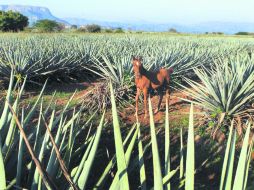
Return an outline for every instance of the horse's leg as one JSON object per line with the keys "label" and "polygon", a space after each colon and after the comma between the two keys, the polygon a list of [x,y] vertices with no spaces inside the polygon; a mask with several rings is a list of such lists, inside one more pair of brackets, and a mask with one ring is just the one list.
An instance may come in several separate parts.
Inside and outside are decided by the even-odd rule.
{"label": "horse's leg", "polygon": [[140,90],[141,89],[137,88],[136,99],[135,97],[136,103],[136,116],[138,116],[138,102],[140,94]]}
{"label": "horse's leg", "polygon": [[160,109],[163,97],[163,91],[160,87],[160,89],[158,89],[159,96],[159,100],[157,110],[156,108],[155,113],[158,113]]}
{"label": "horse's leg", "polygon": [[147,107],[147,101],[148,93],[148,89],[146,88],[143,89],[144,100],[144,104],[145,114],[144,118],[147,118],[148,114]]}

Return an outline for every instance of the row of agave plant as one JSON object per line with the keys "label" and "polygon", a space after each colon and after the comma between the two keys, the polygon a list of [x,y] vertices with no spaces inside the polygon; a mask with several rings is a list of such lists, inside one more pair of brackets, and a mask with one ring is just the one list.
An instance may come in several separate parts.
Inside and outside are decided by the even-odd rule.
{"label": "row of agave plant", "polygon": [[[124,82],[122,78],[124,74],[130,77],[131,64],[130,60],[133,54],[143,56],[144,62],[147,69],[155,69],[159,67],[174,67],[175,70],[174,75],[185,75],[194,67],[201,65],[208,65],[219,58],[234,54],[253,50],[249,49],[253,46],[252,40],[236,39],[217,39],[185,37],[177,37],[158,35],[144,35],[142,36],[136,35],[74,35],[64,34],[60,35],[36,34],[32,36],[24,34],[2,34],[0,37],[0,74],[1,78],[9,78],[13,64],[19,77],[27,76],[28,82],[37,82],[43,79],[52,77],[55,79],[65,78],[65,80],[72,80],[72,74],[83,74],[83,70],[91,69],[94,70],[94,64],[98,64],[98,61],[105,66],[108,66],[106,60],[117,70],[118,74],[123,71],[122,75],[116,77],[119,82]],[[112,72],[111,68],[107,69]]]}
{"label": "row of agave plant", "polygon": [[[186,190],[192,190],[195,186],[195,163],[194,120],[193,105],[191,104],[188,130],[186,162],[186,167],[184,170],[183,145],[181,145],[181,161],[177,168],[171,168],[170,135],[168,105],[166,103],[165,124],[165,156],[164,160],[160,158],[154,121],[151,101],[149,97],[150,131],[151,137],[149,143],[144,146],[144,142],[141,137],[140,125],[138,122],[134,124],[123,141],[114,92],[112,83],[110,83],[110,88],[113,122],[108,125],[105,121],[105,111],[102,115],[98,126],[94,131],[90,122],[94,119],[92,115],[86,122],[82,121],[84,117],[82,110],[82,106],[78,108],[68,108],[70,100],[64,109],[57,112],[54,106],[52,110],[48,104],[45,108],[43,101],[43,92],[45,88],[45,84],[36,102],[32,106],[25,108],[20,108],[20,103],[25,84],[14,84],[14,77],[12,73],[7,94],[4,103],[4,107],[1,114],[0,127],[0,189],[9,189],[14,188],[18,189],[22,187],[33,189],[87,189],[88,181],[93,181],[92,174],[95,175],[92,165],[95,161],[99,161],[97,156],[99,152],[98,148],[101,141],[103,129],[111,126],[114,134],[115,153],[101,173],[98,181],[94,183],[93,189],[130,189],[130,185],[129,176],[131,175],[133,168],[137,167],[139,171],[139,183],[141,189],[148,189],[146,182],[148,177],[145,168],[144,157],[146,151],[151,148],[153,161],[154,183],[153,189],[171,189],[170,180],[178,173],[180,173],[181,181],[179,188],[184,185]],[[252,121],[246,124],[247,128],[242,147],[236,171],[234,172],[236,133],[234,120],[232,120],[222,167],[220,189],[231,189],[238,190],[247,188],[248,170],[251,158],[251,153],[253,140],[249,139],[250,129],[253,125]],[[138,154],[131,160],[135,148]],[[114,175],[111,180],[108,180],[113,171]],[[39,112],[36,111],[39,106]],[[233,180],[233,173],[235,176]]]}

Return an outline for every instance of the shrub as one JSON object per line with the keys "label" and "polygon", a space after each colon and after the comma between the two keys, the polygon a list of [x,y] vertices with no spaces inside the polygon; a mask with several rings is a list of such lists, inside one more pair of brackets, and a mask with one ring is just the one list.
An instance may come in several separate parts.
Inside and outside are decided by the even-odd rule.
{"label": "shrub", "polygon": [[69,28],[73,29],[77,29],[79,27],[76,25],[71,25],[71,27]]}
{"label": "shrub", "polygon": [[121,27],[117,27],[119,28],[116,28],[115,33],[124,33],[124,31]]}
{"label": "shrub", "polygon": [[28,33],[32,32],[33,30],[33,28],[31,27],[28,27],[24,28],[23,32]]}
{"label": "shrub", "polygon": [[216,32],[216,34],[221,35],[225,34],[222,32]]}
{"label": "shrub", "polygon": [[221,32],[212,32],[212,34],[219,35],[223,35],[225,33]]}
{"label": "shrub", "polygon": [[176,29],[172,28],[170,28],[169,31],[171,33],[178,33],[178,31]]}
{"label": "shrub", "polygon": [[85,28],[86,32],[93,33],[97,33],[101,32],[101,26],[94,24],[89,24],[91,25],[86,25]]}
{"label": "shrub", "polygon": [[77,29],[77,32],[87,32],[85,27],[81,27]]}
{"label": "shrub", "polygon": [[239,32],[234,35],[249,35],[249,33],[247,32]]}
{"label": "shrub", "polygon": [[104,32],[109,33],[113,33],[113,30],[111,29],[105,29]]}

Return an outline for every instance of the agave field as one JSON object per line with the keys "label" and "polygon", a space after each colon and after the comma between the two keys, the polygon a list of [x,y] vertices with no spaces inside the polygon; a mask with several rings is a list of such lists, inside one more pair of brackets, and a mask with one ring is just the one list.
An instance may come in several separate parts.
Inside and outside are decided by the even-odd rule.
{"label": "agave field", "polygon": [[[125,189],[187,189],[216,189],[225,190],[254,189],[252,170],[253,146],[254,86],[254,39],[250,38],[183,35],[152,34],[34,34],[0,34],[0,179],[0,189]],[[146,125],[138,117],[131,125],[124,122],[119,112],[133,105],[135,93],[134,77],[131,59],[133,55],[142,56],[144,67],[149,70],[155,70],[161,67],[174,69],[171,79],[172,93],[179,92],[186,96],[178,98],[188,106],[188,122],[185,127],[180,124],[172,129],[173,120],[170,115],[173,106],[166,101],[163,113],[163,124],[156,124],[151,98],[149,98],[149,121]],[[50,100],[46,99],[44,94],[48,86],[52,83],[72,85],[81,81],[95,82],[97,84],[83,95],[79,102],[72,104],[75,92],[62,107],[57,106],[57,99],[53,94]],[[216,184],[210,184],[200,178],[208,176],[204,171],[215,165],[220,169],[216,173]],[[31,88],[38,94],[35,101],[25,100]],[[215,139],[217,133],[224,133],[225,141],[218,143]],[[207,139],[209,143],[197,144],[197,132],[203,138]],[[195,113],[195,106],[202,111],[202,118]]]}

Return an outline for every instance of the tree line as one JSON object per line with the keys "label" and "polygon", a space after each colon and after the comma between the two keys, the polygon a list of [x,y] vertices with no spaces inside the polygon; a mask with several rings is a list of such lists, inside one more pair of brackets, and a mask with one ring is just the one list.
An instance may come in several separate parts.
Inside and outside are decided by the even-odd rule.
{"label": "tree line", "polygon": [[28,17],[25,16],[18,12],[10,11],[0,11],[0,31],[5,32],[17,32],[27,30],[25,31],[32,32],[58,32],[66,30],[69,30],[79,32],[84,32],[97,33],[102,32],[113,33],[121,33],[125,31],[121,28],[111,29],[102,29],[101,25],[94,24],[90,24],[83,26],[79,27],[76,25],[72,25],[67,27],[63,24],[55,21],[54,20],[42,19],[44,20],[39,20],[30,27],[29,26],[29,21]]}

